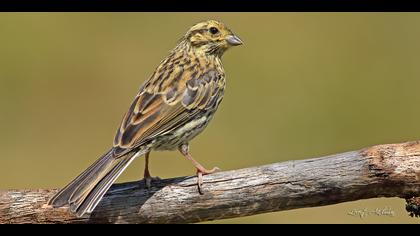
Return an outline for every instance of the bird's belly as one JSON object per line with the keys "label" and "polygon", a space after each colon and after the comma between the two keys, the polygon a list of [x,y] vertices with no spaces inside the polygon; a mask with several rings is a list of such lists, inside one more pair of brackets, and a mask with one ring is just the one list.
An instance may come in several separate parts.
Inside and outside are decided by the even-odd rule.
{"label": "bird's belly", "polygon": [[182,144],[186,143],[195,137],[204,130],[207,125],[211,119],[213,115],[205,115],[186,124],[182,126],[167,134],[163,135],[155,140],[155,141],[152,145],[152,150],[174,150],[178,148]]}

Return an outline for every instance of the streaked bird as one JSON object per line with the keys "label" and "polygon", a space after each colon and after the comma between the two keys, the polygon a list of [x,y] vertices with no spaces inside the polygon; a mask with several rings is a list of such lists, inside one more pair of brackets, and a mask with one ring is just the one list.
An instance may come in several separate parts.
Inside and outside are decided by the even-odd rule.
{"label": "streaked bird", "polygon": [[220,169],[216,168],[208,170],[194,160],[189,151],[189,141],[201,133],[212,119],[223,97],[225,88],[225,73],[221,62],[221,58],[225,51],[233,46],[241,45],[242,41],[229,29],[223,23],[213,20],[209,20],[193,25],[181,39],[177,45],[159,65],[147,81],[142,85],[123,119],[114,139],[113,147],[69,184],[58,192],[48,203],[54,207],[69,205],[71,211],[80,217],[93,211],[107,191],[120,175],[135,158],[145,155],[145,166],[144,177],[148,188],[153,180],[150,174],[148,164],[150,152],[154,150],[178,150],[193,163],[197,170],[199,190],[201,193],[202,175],[210,174]]}

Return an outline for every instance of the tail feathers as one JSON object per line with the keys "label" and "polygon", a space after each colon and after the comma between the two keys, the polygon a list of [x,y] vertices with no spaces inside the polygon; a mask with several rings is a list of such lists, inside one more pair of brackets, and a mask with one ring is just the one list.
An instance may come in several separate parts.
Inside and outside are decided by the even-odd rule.
{"label": "tail feathers", "polygon": [[106,153],[101,157],[94,163],[71,182],[57,193],[49,200],[48,205],[50,205],[54,207],[61,207],[66,205],[69,204],[70,197],[72,196],[75,191],[79,186],[87,177],[93,173],[93,169],[97,169],[99,167],[103,165],[103,163],[111,161],[109,159],[113,158],[113,151],[112,149]]}
{"label": "tail feathers", "polygon": [[143,155],[146,151],[142,152],[138,152],[134,155],[130,153],[125,156],[116,158],[112,149],[103,156],[58,193],[49,201],[49,204],[55,207],[63,206],[69,204],[71,211],[76,213],[79,217],[84,215],[86,213],[91,213],[107,191],[126,168],[136,157]]}
{"label": "tail feathers", "polygon": [[129,156],[126,156],[120,159],[123,159],[113,167],[112,170],[101,179],[90,192],[85,200],[79,204],[72,206],[71,204],[71,208],[77,208],[76,212],[79,217],[87,213],[91,213],[99,203],[102,198],[116,180],[122,173],[131,163],[135,158],[139,156],[138,154],[132,155],[134,154],[129,154]]}

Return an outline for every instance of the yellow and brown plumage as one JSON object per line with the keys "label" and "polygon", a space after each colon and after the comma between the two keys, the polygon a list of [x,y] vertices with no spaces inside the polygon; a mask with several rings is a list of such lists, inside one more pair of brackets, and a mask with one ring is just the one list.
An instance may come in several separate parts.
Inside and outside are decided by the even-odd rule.
{"label": "yellow and brown plumage", "polygon": [[202,131],[212,118],[223,97],[225,86],[225,74],[221,62],[221,57],[226,50],[232,46],[241,45],[242,41],[236,36],[221,22],[210,20],[193,25],[178,44],[160,64],[150,78],[143,84],[123,119],[114,139],[113,147],[92,165],[58,193],[50,200],[49,204],[55,207],[70,205],[71,212],[76,212],[78,216],[92,212],[103,196],[116,179],[135,158],[142,155],[146,155],[145,179],[149,186],[151,178],[148,168],[148,161],[150,150],[178,150],[185,156],[192,161],[196,168],[199,178],[199,189],[201,185],[201,175],[216,172],[217,168],[208,171],[192,158],[188,149],[188,142]]}

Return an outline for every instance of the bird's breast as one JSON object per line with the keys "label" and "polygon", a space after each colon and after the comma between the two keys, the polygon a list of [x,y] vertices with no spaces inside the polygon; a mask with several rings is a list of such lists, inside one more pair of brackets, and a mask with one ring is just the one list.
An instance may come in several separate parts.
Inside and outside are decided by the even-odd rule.
{"label": "bird's breast", "polygon": [[174,150],[178,148],[182,144],[187,143],[203,131],[213,117],[213,114],[207,114],[192,120],[178,128],[156,139],[152,145],[152,149],[157,150]]}

